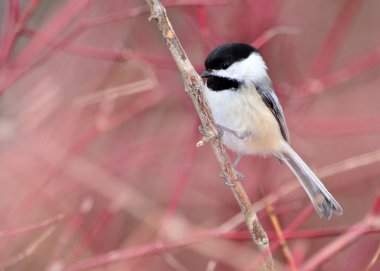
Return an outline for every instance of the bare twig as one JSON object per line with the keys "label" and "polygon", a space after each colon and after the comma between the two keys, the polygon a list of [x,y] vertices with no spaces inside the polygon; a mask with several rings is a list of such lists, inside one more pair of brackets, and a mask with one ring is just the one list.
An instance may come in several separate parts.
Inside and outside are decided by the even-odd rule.
{"label": "bare twig", "polygon": [[327,89],[350,80],[351,79],[379,65],[380,61],[380,50],[379,45],[372,50],[364,55],[359,57],[343,67],[339,69],[327,74],[322,76],[317,79],[311,79],[302,86],[300,87],[300,91],[303,96],[306,97],[319,93]]}
{"label": "bare twig", "polygon": [[231,189],[240,207],[243,214],[254,244],[262,251],[266,252],[269,255],[262,266],[262,270],[274,270],[274,265],[272,257],[270,253],[268,237],[260,223],[249,199],[244,189],[240,183],[236,181],[238,178],[230,160],[220,140],[217,136],[215,125],[208,105],[202,93],[203,83],[201,79],[194,69],[182,47],[176,35],[166,14],[166,10],[158,0],[147,0],[150,9],[151,15],[150,19],[155,20],[176,63],[179,70],[187,93],[191,98],[202,123],[205,132],[211,140],[211,144],[216,157],[222,170],[225,175],[234,185]]}
{"label": "bare twig", "polygon": [[364,1],[360,0],[355,0],[351,1],[347,1],[345,2],[334,23],[318,53],[316,54],[314,63],[311,68],[311,77],[318,77],[322,74],[330,69],[331,65],[334,60],[338,50],[342,45],[345,38],[347,38],[347,33],[351,28],[351,26],[361,7]]}
{"label": "bare twig", "polygon": [[271,28],[261,34],[251,45],[257,48],[260,48],[270,40],[278,35],[282,34],[293,35],[299,34],[302,31],[298,28],[289,26],[278,26]]}
{"label": "bare twig", "polygon": [[164,244],[160,242],[156,242],[145,245],[137,246],[132,249],[124,249],[116,251],[112,251],[106,254],[99,255],[86,260],[83,260],[62,270],[66,271],[80,271],[90,269],[97,267],[101,267],[107,265],[112,262],[117,262],[121,260],[132,259],[138,257],[150,255],[154,254],[171,249],[187,246],[196,242],[200,240],[190,239],[192,240],[187,239],[172,245]]}
{"label": "bare twig", "polygon": [[263,200],[264,200],[269,217],[274,229],[276,234],[278,238],[279,245],[280,245],[284,256],[287,260],[291,271],[298,271],[292,252],[288,245],[284,235],[284,231],[283,230],[280,222],[275,212],[273,207],[269,202],[265,196],[264,196]]}
{"label": "bare twig", "polygon": [[[293,232],[300,227],[307,218],[313,211],[314,210],[312,205],[311,204],[303,210],[287,227],[283,232],[283,238],[286,239],[288,234]],[[273,252],[282,245],[281,241],[280,237],[277,241],[276,239],[272,244],[271,242],[270,251]],[[257,259],[251,267],[246,270],[251,270],[256,266],[260,264],[263,260],[263,256],[262,258]],[[266,204],[270,204],[268,199],[269,198],[265,197]],[[275,235],[278,237],[278,234]]]}
{"label": "bare twig", "polygon": [[21,16],[19,20],[16,25],[15,30],[16,34],[18,34],[26,24],[33,13],[38,6],[40,4],[41,0],[30,0],[26,8],[24,13]]}
{"label": "bare twig", "polygon": [[310,271],[319,269],[321,265],[325,263],[339,252],[346,248],[351,244],[356,241],[367,231],[371,229],[380,225],[379,214],[380,200],[380,196],[378,196],[375,201],[374,207],[372,212],[366,216],[360,221],[349,228],[346,233],[343,234],[334,240],[329,244],[323,248],[317,253],[313,255],[310,259],[306,261],[300,269],[300,270],[305,271]]}
{"label": "bare twig", "polygon": [[[89,0],[83,1],[71,1],[47,24],[41,30],[22,51],[15,58],[12,62],[12,65],[6,65],[0,77],[0,92],[4,91],[21,76],[31,69],[31,68],[40,63],[49,56],[49,54],[52,50],[45,51],[45,44],[49,43],[61,32],[72,22],[73,18],[87,10],[91,1]],[[61,44],[65,44],[75,36],[79,35],[84,29],[84,27],[80,25],[68,34],[65,39],[62,39]]]}
{"label": "bare twig", "polygon": [[380,245],[379,245],[375,253],[370,262],[366,268],[365,271],[370,271],[377,261],[380,255]]}
{"label": "bare twig", "polygon": [[55,224],[62,220],[65,216],[64,214],[60,214],[54,217],[32,225],[20,228],[14,229],[4,230],[0,231],[0,238],[7,237],[18,234],[28,232],[42,228]]}
{"label": "bare twig", "polygon": [[315,254],[308,260],[304,264],[300,269],[304,271],[310,271],[319,269],[322,264],[326,262],[340,251],[347,247],[352,243],[356,241],[360,236],[362,236],[365,231],[372,227],[373,223],[373,217],[371,217],[363,220],[353,226],[344,234],[336,239],[324,248],[320,250],[320,252]]}
{"label": "bare twig", "polygon": [[[123,20],[139,16],[150,11],[146,6],[140,6],[115,13],[108,14],[97,18],[88,20],[85,25],[88,27],[93,27],[102,26],[105,24],[112,23],[121,20]],[[198,1],[190,0],[192,1],[184,0],[179,1],[177,0],[172,0],[168,1],[165,1],[165,6],[169,8],[170,7],[190,6],[201,7],[212,5],[212,6],[221,5],[221,6],[226,5],[232,4],[233,0],[221,0],[213,1],[209,3],[206,1]]]}
{"label": "bare twig", "polygon": [[102,90],[94,94],[88,94],[79,98],[73,103],[77,106],[85,106],[101,102],[108,98],[114,99],[118,97],[131,95],[139,93],[150,90],[157,85],[154,79],[148,78],[149,79],[144,79],[130,83],[125,84],[118,86],[113,87]]}
{"label": "bare twig", "polygon": [[0,270],[4,270],[20,262],[33,254],[46,239],[53,233],[54,229],[53,226],[45,231],[35,240],[29,245],[21,252],[2,263],[0,263]]}

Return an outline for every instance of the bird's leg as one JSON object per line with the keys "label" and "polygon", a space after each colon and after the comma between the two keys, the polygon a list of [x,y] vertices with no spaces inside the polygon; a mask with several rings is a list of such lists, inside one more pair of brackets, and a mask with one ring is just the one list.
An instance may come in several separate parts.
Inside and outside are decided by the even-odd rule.
{"label": "bird's leg", "polygon": [[[235,136],[240,139],[244,139],[248,137],[249,136],[249,132],[241,133],[235,131],[220,125],[216,125],[217,127],[218,135],[221,139],[225,131],[226,132],[233,134]],[[244,178],[244,174],[243,174],[239,172],[235,169],[242,157],[242,156],[240,153],[233,163],[233,167],[234,167],[238,182]],[[229,179],[225,176],[223,172],[219,175],[227,186],[234,186],[234,184],[228,180]],[[200,133],[204,136],[207,136],[202,125],[201,124],[198,128]]]}
{"label": "bird's leg", "polygon": [[[199,125],[198,129],[201,135],[205,137],[208,137],[209,136],[206,132],[203,126],[204,125]],[[217,133],[218,133],[217,135],[220,139],[223,135],[224,131],[221,129],[220,129],[218,125],[216,125]]]}
{"label": "bird's leg", "polygon": [[204,129],[203,125],[199,125],[198,129],[200,133],[202,136],[206,136],[206,133]]}
{"label": "bird's leg", "polygon": [[230,133],[235,136],[239,139],[246,139],[251,134],[247,131],[242,133],[240,132],[235,131],[226,127],[217,124],[217,127],[219,135],[223,135],[224,132],[226,132]]}
{"label": "bird's leg", "polygon": [[235,168],[236,166],[237,168],[237,166],[241,160],[242,158],[242,154],[238,154],[238,155],[233,164]]}
{"label": "bird's leg", "polygon": [[[239,139],[243,140],[250,136],[250,134],[248,131],[242,132],[244,133],[238,132],[228,128],[221,125],[216,124],[217,131],[220,138],[223,136],[224,132],[227,132],[233,135]],[[201,124],[198,128],[200,133],[204,136],[207,136],[203,126]]]}
{"label": "bird's leg", "polygon": [[[238,182],[239,181],[240,181],[244,178],[244,174],[236,170],[236,167],[240,161],[242,157],[242,153],[241,155],[240,153],[233,163],[233,167],[234,167]],[[219,175],[227,186],[234,186],[234,184],[228,180],[228,179],[224,174],[223,172]]]}

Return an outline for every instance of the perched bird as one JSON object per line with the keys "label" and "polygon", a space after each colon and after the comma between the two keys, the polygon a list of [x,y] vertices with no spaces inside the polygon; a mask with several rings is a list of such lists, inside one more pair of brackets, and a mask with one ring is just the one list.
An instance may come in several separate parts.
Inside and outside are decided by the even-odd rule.
{"label": "perched bird", "polygon": [[206,78],[204,93],[218,128],[221,132],[221,140],[225,146],[239,155],[238,161],[241,155],[274,155],[289,167],[304,188],[320,217],[329,219],[333,213],[340,215],[344,212],[342,208],[317,177],[289,144],[289,133],[282,108],[272,86],[271,80],[268,75],[266,65],[259,51],[250,45],[242,43],[228,43],[214,49],[205,60],[205,71],[201,74],[201,78]]}

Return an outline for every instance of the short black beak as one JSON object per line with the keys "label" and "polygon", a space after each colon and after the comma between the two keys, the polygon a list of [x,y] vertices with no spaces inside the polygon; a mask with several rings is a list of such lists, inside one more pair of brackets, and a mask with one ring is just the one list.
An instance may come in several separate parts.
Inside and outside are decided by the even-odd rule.
{"label": "short black beak", "polygon": [[202,72],[201,76],[202,78],[206,78],[212,76],[212,73],[206,70],[207,71]]}

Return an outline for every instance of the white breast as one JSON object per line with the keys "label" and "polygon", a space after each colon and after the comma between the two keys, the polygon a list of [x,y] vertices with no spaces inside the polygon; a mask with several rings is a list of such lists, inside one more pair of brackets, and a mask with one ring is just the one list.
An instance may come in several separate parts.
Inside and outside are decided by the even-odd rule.
{"label": "white breast", "polygon": [[254,87],[235,90],[212,91],[205,85],[204,93],[209,104],[216,123],[241,134],[247,134],[251,135],[243,140],[238,138],[230,133],[224,132],[222,140],[227,147],[236,152],[243,154],[266,154],[274,152],[281,147],[282,137],[278,123],[274,116],[264,103]]}

